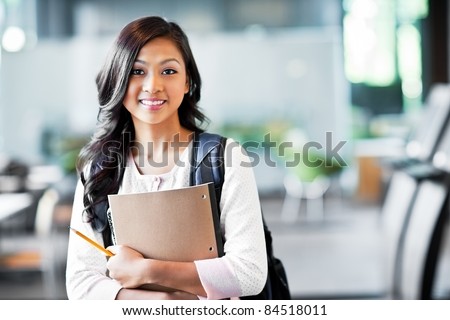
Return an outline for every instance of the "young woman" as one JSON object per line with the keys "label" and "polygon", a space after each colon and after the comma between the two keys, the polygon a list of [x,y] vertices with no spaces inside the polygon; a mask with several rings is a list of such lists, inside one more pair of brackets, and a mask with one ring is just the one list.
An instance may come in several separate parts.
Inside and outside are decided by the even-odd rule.
{"label": "young woman", "polygon": [[[258,294],[264,286],[267,274],[267,264],[262,220],[256,184],[252,169],[248,166],[250,160],[241,147],[236,148],[236,144],[229,138],[225,150],[225,178],[220,201],[221,216],[220,223],[225,242],[224,249],[225,255],[219,258],[187,262],[163,261],[145,258],[138,252],[126,246],[113,245],[106,212],[107,195],[113,193],[130,193],[172,189],[189,186],[190,158],[193,133],[201,133],[206,118],[199,109],[201,79],[185,33],[177,24],[158,17],[144,17],[131,22],[119,34],[96,80],[98,90],[99,108],[97,128],[90,142],[80,152],[78,166],[80,176],[75,195],[71,226],[102,244],[116,255],[108,258],[72,232],[69,241],[66,277],[68,299],[223,299]],[[175,292],[169,293],[138,289],[142,285],[149,283],[175,288]]]}

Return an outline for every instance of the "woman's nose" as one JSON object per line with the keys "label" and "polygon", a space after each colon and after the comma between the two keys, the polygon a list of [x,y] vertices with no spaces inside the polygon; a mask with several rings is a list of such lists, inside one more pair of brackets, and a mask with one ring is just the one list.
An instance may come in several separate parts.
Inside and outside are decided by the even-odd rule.
{"label": "woman's nose", "polygon": [[161,82],[160,82],[158,77],[154,75],[150,75],[150,74],[144,78],[142,86],[142,91],[147,92],[154,93],[160,91],[161,91]]}

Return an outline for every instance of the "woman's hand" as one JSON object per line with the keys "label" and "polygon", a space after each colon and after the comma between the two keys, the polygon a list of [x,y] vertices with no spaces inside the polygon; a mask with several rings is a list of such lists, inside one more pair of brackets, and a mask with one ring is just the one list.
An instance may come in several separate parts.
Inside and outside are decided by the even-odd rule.
{"label": "woman's hand", "polygon": [[118,245],[106,248],[115,254],[107,261],[107,268],[109,271],[109,276],[119,282],[124,289],[134,289],[146,284],[156,284],[165,287],[173,288],[181,293],[167,295],[166,299],[187,299],[185,292],[190,294],[197,298],[197,296],[206,296],[206,293],[199,278],[194,262],[182,262],[164,261],[144,258],[140,253],[126,246]]}
{"label": "woman's hand", "polygon": [[143,284],[147,265],[146,260],[140,253],[126,246],[117,245],[108,247],[107,249],[114,253],[114,256],[110,257],[107,263],[107,267],[109,271],[109,276],[117,281],[125,288],[136,288]]}

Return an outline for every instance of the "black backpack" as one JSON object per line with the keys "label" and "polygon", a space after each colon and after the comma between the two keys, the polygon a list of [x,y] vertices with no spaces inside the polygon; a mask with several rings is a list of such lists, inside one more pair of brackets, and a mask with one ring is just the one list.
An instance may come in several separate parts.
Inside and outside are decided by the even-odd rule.
{"label": "black backpack", "polygon": [[[226,141],[225,137],[216,134],[206,133],[195,134],[194,139],[190,180],[190,185],[197,185],[210,182],[214,183],[217,205],[219,209],[219,205],[222,187],[224,180],[224,153]],[[264,289],[258,295],[241,297],[241,299],[256,300],[290,300],[291,298],[286,272],[281,260],[280,260],[273,255],[272,238],[271,233],[267,226],[263,215],[263,222],[268,262],[268,277]],[[220,209],[218,211],[220,216]]]}

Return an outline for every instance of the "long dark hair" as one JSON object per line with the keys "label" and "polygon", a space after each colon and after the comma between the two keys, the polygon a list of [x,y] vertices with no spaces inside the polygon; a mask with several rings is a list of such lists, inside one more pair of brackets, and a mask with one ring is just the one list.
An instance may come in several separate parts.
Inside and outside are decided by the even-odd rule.
{"label": "long dark hair", "polygon": [[135,134],[130,114],[122,104],[126,92],[130,73],[138,52],[148,42],[159,37],[164,37],[173,41],[181,52],[186,66],[186,71],[189,82],[189,92],[185,94],[178,111],[181,126],[198,133],[204,131],[201,127],[207,120],[206,116],[199,110],[198,103],[200,99],[201,79],[186,35],[178,24],[156,16],[137,18],[122,29],[109,52],[104,65],[96,77],[99,106],[96,129],[91,139],[83,148],[78,157],[77,168],[84,186],[85,222],[90,222],[95,230],[103,233],[104,239],[110,239],[110,231],[106,213],[107,207],[107,195],[117,193],[121,183],[128,153]]}

